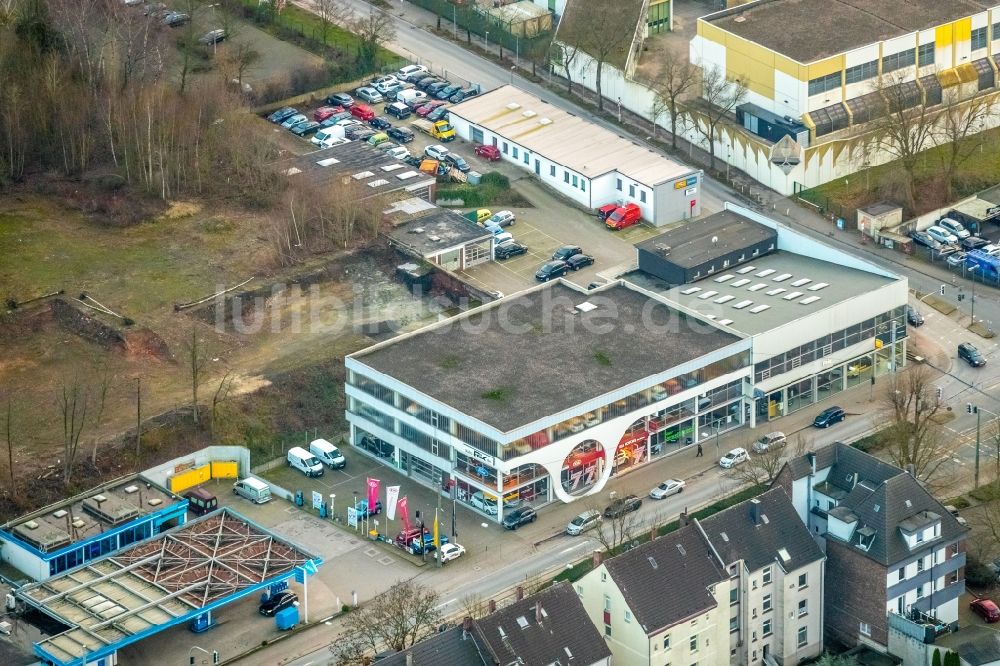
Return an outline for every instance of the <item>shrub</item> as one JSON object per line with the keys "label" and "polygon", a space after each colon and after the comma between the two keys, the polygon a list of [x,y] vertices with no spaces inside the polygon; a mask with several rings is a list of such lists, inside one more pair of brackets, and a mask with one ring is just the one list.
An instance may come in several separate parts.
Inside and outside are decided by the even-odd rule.
{"label": "shrub", "polygon": [[481,184],[504,190],[510,189],[510,183],[508,177],[498,172],[490,172],[483,175],[481,179]]}
{"label": "shrub", "polygon": [[996,585],[996,575],[991,568],[969,556],[965,570],[965,578],[968,583],[974,587],[988,588]]}
{"label": "shrub", "polygon": [[945,503],[953,506],[959,510],[963,510],[971,506],[970,502],[963,496],[959,496],[952,499],[945,502]]}

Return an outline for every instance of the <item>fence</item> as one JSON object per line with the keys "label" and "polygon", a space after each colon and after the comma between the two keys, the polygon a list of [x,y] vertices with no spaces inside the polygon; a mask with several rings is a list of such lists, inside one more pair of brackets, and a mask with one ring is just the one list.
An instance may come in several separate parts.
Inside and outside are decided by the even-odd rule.
{"label": "fence", "polygon": [[460,29],[465,31],[467,40],[474,34],[511,51],[517,56],[537,53],[543,44],[547,44],[550,38],[550,32],[530,37],[521,36],[512,31],[512,23],[503,21],[483,10],[473,3],[459,6],[448,0],[409,0],[413,4],[428,10],[452,23],[456,33]]}

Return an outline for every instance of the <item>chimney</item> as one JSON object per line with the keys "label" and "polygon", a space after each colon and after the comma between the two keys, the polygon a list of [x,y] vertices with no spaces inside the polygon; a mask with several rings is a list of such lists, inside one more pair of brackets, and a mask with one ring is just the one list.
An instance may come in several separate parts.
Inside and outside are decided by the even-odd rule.
{"label": "chimney", "polygon": [[491,614],[495,612],[496,612],[496,602],[494,599],[490,599],[488,603],[488,607],[490,615]]}
{"label": "chimney", "polygon": [[523,599],[524,597],[524,590],[523,586],[517,586],[516,589],[516,599],[519,601]]}
{"label": "chimney", "polygon": [[603,552],[598,549],[594,549],[592,556],[592,568],[596,569],[596,568],[600,566],[603,560]]}
{"label": "chimney", "polygon": [[761,520],[760,517],[760,501],[755,498],[750,500],[750,516],[751,520],[754,525],[760,525]]}
{"label": "chimney", "polygon": [[411,652],[407,652],[405,656],[405,662],[406,666],[413,666],[413,656]]}
{"label": "chimney", "polygon": [[468,638],[472,631],[473,627],[473,618],[470,616],[465,616],[462,623],[463,633],[463,640]]}
{"label": "chimney", "polygon": [[806,453],[806,458],[810,465],[811,475],[815,475],[816,471],[816,454],[811,451]]}
{"label": "chimney", "polygon": [[915,468],[913,464],[912,463],[908,463],[905,468],[906,471],[910,476],[915,477]]}
{"label": "chimney", "polygon": [[690,524],[689,517],[686,506],[684,510],[679,515],[678,521],[681,528]]}
{"label": "chimney", "polygon": [[858,472],[854,472],[852,476],[852,490],[857,485],[859,480],[859,476]]}
{"label": "chimney", "polygon": [[541,603],[536,600],[535,605],[535,614],[536,624],[541,624],[543,619]]}

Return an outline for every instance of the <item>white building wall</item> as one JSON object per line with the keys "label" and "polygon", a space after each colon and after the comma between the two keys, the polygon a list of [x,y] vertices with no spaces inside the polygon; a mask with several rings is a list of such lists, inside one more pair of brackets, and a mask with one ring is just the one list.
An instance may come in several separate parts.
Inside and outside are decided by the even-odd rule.
{"label": "white building wall", "polygon": [[13,543],[7,542],[0,535],[0,558],[4,562],[17,569],[36,581],[44,580],[49,577],[49,565],[42,558],[28,551]]}
{"label": "white building wall", "polygon": [[781,116],[789,116],[796,119],[800,118],[806,107],[808,100],[808,84],[775,68],[774,73],[775,100],[759,105]]}

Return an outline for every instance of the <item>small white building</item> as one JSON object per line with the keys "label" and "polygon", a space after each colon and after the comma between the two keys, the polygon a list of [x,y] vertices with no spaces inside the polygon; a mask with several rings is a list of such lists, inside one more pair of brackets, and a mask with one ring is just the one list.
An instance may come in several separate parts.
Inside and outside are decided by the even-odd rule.
{"label": "small white building", "polygon": [[607,204],[619,202],[638,204],[642,217],[657,227],[701,215],[700,188],[704,172],[679,163],[621,136],[569,113],[513,86],[507,85],[452,107],[449,118],[459,137],[474,143],[492,145],[500,149],[502,159],[532,173],[545,184],[562,195],[589,209],[596,209]]}

